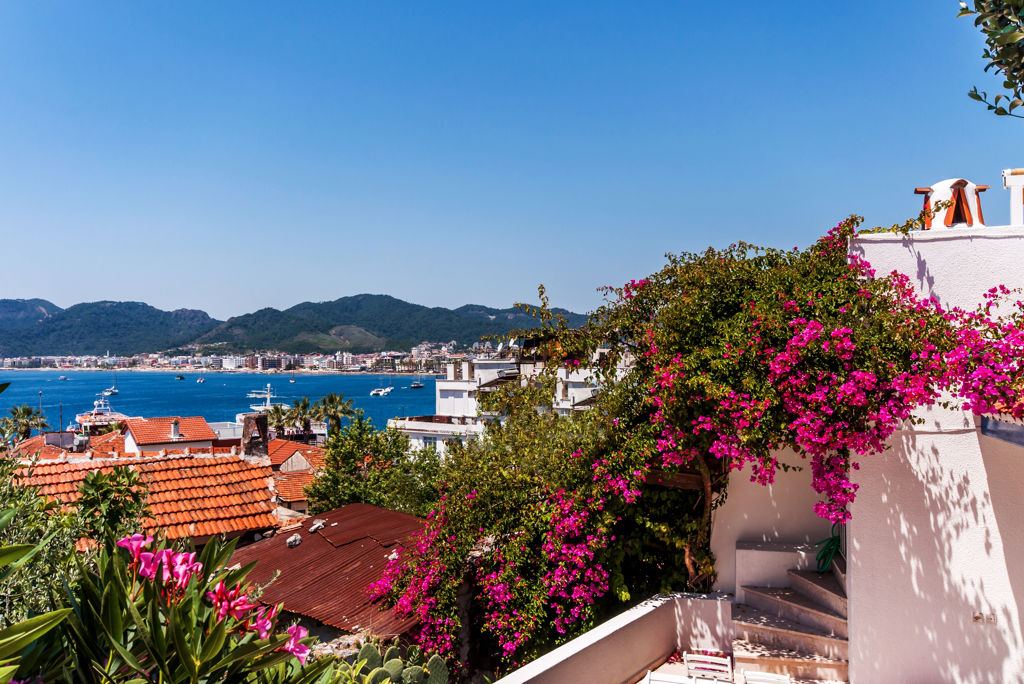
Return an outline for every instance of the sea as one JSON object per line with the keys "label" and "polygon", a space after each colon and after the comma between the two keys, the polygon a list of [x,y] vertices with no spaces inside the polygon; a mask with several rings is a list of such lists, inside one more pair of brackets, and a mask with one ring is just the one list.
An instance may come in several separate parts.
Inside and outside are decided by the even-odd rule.
{"label": "sea", "polygon": [[[435,378],[429,375],[418,377],[425,386],[416,390],[409,387],[418,376],[402,375],[333,374],[277,374],[230,372],[204,373],[205,382],[198,384],[199,372],[181,372],[183,380],[176,379],[177,372],[123,371],[116,374],[118,394],[107,398],[112,409],[129,416],[153,417],[162,416],[202,416],[209,422],[234,421],[237,414],[250,411],[249,405],[264,401],[246,397],[249,392],[265,389],[268,382],[277,396],[272,401],[290,405],[295,400],[308,397],[311,404],[332,391],[352,400],[354,407],[362,409],[377,429],[383,429],[390,418],[433,414],[435,410]],[[0,417],[7,415],[9,407],[24,404],[41,409],[52,430],[73,423],[75,415],[92,409],[101,392],[115,383],[112,371],[28,370],[0,370],[0,383],[10,382],[10,386],[0,395]],[[388,396],[369,396],[372,389],[390,385],[395,388]]]}

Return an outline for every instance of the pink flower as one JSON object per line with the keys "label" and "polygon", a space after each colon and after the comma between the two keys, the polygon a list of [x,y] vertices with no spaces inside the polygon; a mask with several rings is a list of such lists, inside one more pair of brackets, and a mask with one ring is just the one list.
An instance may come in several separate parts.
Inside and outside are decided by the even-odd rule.
{"label": "pink flower", "polygon": [[242,620],[250,610],[257,606],[249,602],[248,596],[243,593],[241,585],[229,590],[225,586],[222,579],[215,588],[215,592],[207,592],[206,596],[217,609],[218,618],[222,620],[229,615],[236,620]]}
{"label": "pink flower", "polygon": [[308,633],[307,629],[297,624],[289,627],[286,631],[292,636],[283,648],[297,658],[304,665],[309,652],[309,647],[301,643],[300,640],[306,637]]}
{"label": "pink flower", "polygon": [[261,608],[257,610],[256,615],[250,628],[256,631],[259,639],[264,639],[268,638],[273,627],[273,620],[278,610],[277,606],[267,608]]}
{"label": "pink flower", "polygon": [[134,563],[138,562],[141,551],[144,546],[147,546],[155,540],[152,536],[145,536],[141,534],[134,534],[130,536],[123,538],[116,542],[116,545],[122,548],[128,549]]}

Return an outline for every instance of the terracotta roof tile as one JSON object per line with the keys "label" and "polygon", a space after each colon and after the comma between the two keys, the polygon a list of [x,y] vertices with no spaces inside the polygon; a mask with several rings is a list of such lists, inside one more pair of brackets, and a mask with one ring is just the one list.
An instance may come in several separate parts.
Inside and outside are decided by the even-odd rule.
{"label": "terracotta roof tile", "polygon": [[[152,418],[131,418],[126,420],[126,430],[131,433],[136,443],[140,445],[165,443],[170,442],[211,441],[217,439],[217,435],[209,426],[204,418],[198,416],[190,417],[169,416]],[[176,439],[171,438],[171,425],[174,420],[178,420],[180,437]]]}
{"label": "terracotta roof tile", "polygon": [[313,469],[321,469],[324,465],[325,450],[323,448],[285,439],[275,438],[268,443],[268,453],[272,466],[279,467],[298,451]]}
{"label": "terracotta roof tile", "polygon": [[276,491],[279,499],[291,503],[305,501],[306,497],[303,488],[315,479],[314,473],[308,469],[303,471],[281,472],[275,472],[273,476]]}
{"label": "terracotta roof tile", "polygon": [[[206,456],[173,456],[49,462],[16,471],[17,479],[24,485],[37,487],[41,494],[69,505],[79,498],[78,487],[88,473],[97,470],[108,472],[115,466],[127,465],[140,473],[140,479],[147,484],[149,491],[148,503],[153,518],[141,521],[145,530],[162,529],[170,539],[196,535],[187,531],[193,525],[202,536],[242,531],[262,531],[279,526],[268,483],[272,473],[270,468],[253,464],[237,456]],[[240,494],[229,495],[226,485],[237,487]]]}

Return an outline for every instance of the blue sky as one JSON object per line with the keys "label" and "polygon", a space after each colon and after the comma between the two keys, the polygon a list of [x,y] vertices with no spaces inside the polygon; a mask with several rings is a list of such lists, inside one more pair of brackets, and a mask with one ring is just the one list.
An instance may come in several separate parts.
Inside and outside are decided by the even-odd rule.
{"label": "blue sky", "polygon": [[982,37],[967,19],[956,19],[957,2],[843,3],[706,3],[665,2],[367,3],[90,3],[33,1],[0,3],[0,221],[4,245],[0,297],[45,297],[62,306],[101,299],[138,300],[163,308],[201,308],[218,317],[365,292],[385,293],[433,307],[535,301],[536,284],[545,283],[554,304],[585,312],[600,303],[597,287],[643,276],[662,267],[664,254],[744,241],[782,247],[805,246],[849,213],[863,214],[871,225],[898,223],[920,210],[912,188],[956,175],[992,185],[983,205],[989,225],[1008,220],[1008,198],[1000,183],[999,169],[1023,165],[1024,122],[993,117],[964,94],[974,84],[996,90],[982,70]]}

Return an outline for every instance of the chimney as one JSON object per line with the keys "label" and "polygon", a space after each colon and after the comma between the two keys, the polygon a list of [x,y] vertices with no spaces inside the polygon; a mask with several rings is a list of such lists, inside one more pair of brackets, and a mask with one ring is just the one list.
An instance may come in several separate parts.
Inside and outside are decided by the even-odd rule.
{"label": "chimney", "polygon": [[170,433],[170,439],[174,440],[181,438],[179,420],[175,418],[171,420]]}
{"label": "chimney", "polygon": [[455,373],[456,363],[452,362],[446,364],[446,380],[456,380]]}
{"label": "chimney", "polygon": [[1002,173],[1004,188],[1010,190],[1010,225],[1019,226],[1024,225],[1024,168],[1016,168],[1014,169],[1004,169]]}
{"label": "chimney", "polygon": [[266,413],[248,413],[243,415],[243,422],[241,444],[241,449],[243,457],[247,458],[264,459],[268,458],[268,423]]}
{"label": "chimney", "polygon": [[932,229],[933,223],[950,228],[975,227],[985,227],[980,198],[981,193],[988,189],[989,185],[977,185],[965,179],[946,179],[931,186],[915,188],[915,194],[925,195],[923,209],[932,212],[939,202],[947,203],[945,207],[936,211],[934,215],[925,217],[925,230]]}

